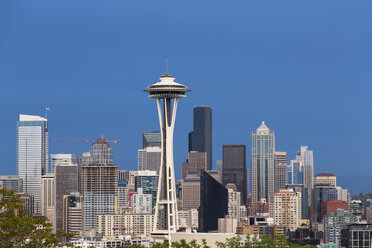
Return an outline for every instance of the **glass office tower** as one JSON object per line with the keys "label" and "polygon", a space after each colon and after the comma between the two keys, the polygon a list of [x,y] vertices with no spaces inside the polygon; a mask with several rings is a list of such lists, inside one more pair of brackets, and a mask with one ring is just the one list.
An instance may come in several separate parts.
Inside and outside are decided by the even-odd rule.
{"label": "glass office tower", "polygon": [[212,109],[207,106],[195,106],[193,112],[193,131],[189,133],[189,152],[194,151],[203,152],[207,152],[207,170],[212,170]]}
{"label": "glass office tower", "polygon": [[41,215],[41,209],[42,211],[41,203],[42,175],[48,174],[48,123],[46,119],[39,116],[25,115],[21,114],[17,123],[17,174],[20,179],[22,179],[23,183],[22,191],[25,193],[34,195],[34,215]]}
{"label": "glass office tower", "polygon": [[274,161],[275,145],[275,136],[274,132],[267,127],[263,121],[260,126],[257,130],[252,132],[251,175],[252,203],[256,203],[263,199],[267,202],[272,202],[271,196],[273,195],[275,188],[275,165]]}

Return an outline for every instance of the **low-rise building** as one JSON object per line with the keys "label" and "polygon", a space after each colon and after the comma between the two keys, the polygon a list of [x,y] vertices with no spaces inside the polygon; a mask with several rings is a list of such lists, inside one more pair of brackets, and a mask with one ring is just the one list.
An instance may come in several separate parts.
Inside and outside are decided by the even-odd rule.
{"label": "low-rise building", "polygon": [[[123,231],[124,232],[129,235],[145,235],[149,236],[151,231],[152,231],[154,219],[154,214],[112,214],[108,215],[97,215],[97,230],[98,234],[106,238],[110,238],[119,237],[119,235],[123,235]],[[121,229],[125,228],[125,230]]]}

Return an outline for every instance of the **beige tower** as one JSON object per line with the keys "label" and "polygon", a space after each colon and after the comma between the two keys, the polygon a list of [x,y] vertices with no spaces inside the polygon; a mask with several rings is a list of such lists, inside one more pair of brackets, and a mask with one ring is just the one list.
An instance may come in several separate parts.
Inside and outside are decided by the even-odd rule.
{"label": "beige tower", "polygon": [[280,190],[279,192],[275,192],[273,197],[274,201],[273,205],[274,215],[274,220],[276,225],[283,225],[287,227],[291,231],[295,231],[301,224],[301,193],[297,192],[293,192],[293,189],[287,190]]}

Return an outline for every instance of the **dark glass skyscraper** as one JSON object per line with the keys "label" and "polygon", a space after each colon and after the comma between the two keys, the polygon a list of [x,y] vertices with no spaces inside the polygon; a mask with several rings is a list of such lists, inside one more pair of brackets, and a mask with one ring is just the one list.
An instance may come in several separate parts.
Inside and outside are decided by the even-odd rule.
{"label": "dark glass skyscraper", "polygon": [[207,170],[212,170],[212,108],[205,106],[195,106],[193,113],[193,121],[194,119],[193,127],[193,131],[189,133],[189,152],[194,151],[203,152],[207,152]]}
{"label": "dark glass skyscraper", "polygon": [[68,163],[64,164],[57,165],[54,169],[55,173],[55,210],[55,223],[57,231],[63,230],[63,199],[65,195],[69,195],[70,193],[75,192],[79,190],[79,168],[77,164]]}
{"label": "dark glass skyscraper", "polygon": [[321,223],[322,222],[321,213],[321,208],[322,202],[332,200],[337,200],[337,193],[336,189],[329,184],[315,184],[313,190],[312,190],[311,221],[313,226],[317,223]]}
{"label": "dark glass skyscraper", "polygon": [[246,145],[223,145],[223,162],[222,181],[225,186],[229,183],[235,184],[238,192],[241,192],[241,200],[242,204],[247,205],[247,184],[248,178],[247,180],[246,157]]}
{"label": "dark glass skyscraper", "polygon": [[224,218],[227,213],[228,215],[228,192],[226,188],[206,172],[204,170],[201,172],[200,183],[200,206],[198,210],[199,214],[199,228],[205,232],[214,230],[218,230],[218,218]]}

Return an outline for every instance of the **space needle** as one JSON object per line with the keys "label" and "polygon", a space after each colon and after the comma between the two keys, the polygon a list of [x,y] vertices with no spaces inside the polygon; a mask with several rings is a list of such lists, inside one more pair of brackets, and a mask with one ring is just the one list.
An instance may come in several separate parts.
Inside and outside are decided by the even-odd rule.
{"label": "space needle", "polygon": [[174,82],[175,78],[171,75],[168,74],[168,67],[166,74],[161,77],[159,82],[149,86],[144,91],[149,93],[149,98],[155,98],[157,103],[157,107],[161,132],[161,162],[159,172],[159,179],[155,212],[153,231],[151,234],[154,240],[162,240],[166,239],[170,240],[170,233],[177,232],[178,226],[177,203],[175,185],[174,163],[173,156],[173,138],[178,99],[186,97],[186,93],[191,91],[184,85]]}

